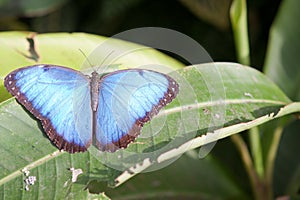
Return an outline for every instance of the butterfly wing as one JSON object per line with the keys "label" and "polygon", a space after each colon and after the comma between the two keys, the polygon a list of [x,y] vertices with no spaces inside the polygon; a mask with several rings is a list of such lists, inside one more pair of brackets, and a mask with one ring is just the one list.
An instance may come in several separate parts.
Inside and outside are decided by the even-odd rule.
{"label": "butterfly wing", "polygon": [[6,76],[4,84],[8,91],[29,111],[38,119],[41,120],[43,128],[50,139],[59,149],[65,150],[71,153],[85,151],[91,142],[92,126],[92,116],[90,96],[90,88],[89,79],[81,73],[71,69],[58,66],[48,65],[36,65],[18,69]]}
{"label": "butterfly wing", "polygon": [[178,93],[179,87],[175,80],[168,76],[157,72],[147,70],[135,69],[130,70],[122,70],[107,75],[102,78],[100,82],[99,99],[99,103],[97,112],[96,129],[95,137],[98,148],[103,151],[109,151],[113,152],[120,148],[124,148],[138,136],[144,123],[148,122],[154,115],[158,113],[161,108],[173,100]]}

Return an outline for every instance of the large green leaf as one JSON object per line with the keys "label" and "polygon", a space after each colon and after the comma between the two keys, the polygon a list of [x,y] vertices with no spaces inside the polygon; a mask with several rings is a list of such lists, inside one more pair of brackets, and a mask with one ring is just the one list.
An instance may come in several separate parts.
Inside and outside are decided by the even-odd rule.
{"label": "large green leaf", "polygon": [[[282,2],[277,15],[270,31],[270,37],[264,69],[266,75],[270,77],[292,100],[299,101],[300,97],[300,91],[299,87],[300,79],[300,73],[299,60],[300,42],[299,40],[300,28],[297,20],[300,16],[298,9],[300,2],[296,0],[286,0]],[[276,160],[274,172],[274,191],[275,195],[299,195],[299,190],[300,184],[299,182],[300,160],[297,154],[299,145],[299,125],[299,120],[296,121],[289,124],[286,119],[283,124],[282,121],[268,125],[262,131],[263,135],[264,147],[269,146],[268,144],[272,139],[275,134],[274,127],[282,128],[283,132]]]}
{"label": "large green leaf", "polygon": [[210,154],[204,159],[199,159],[197,151],[189,151],[174,163],[160,170],[149,173],[143,173],[131,179],[128,184],[124,184],[117,188],[108,188],[104,183],[92,182],[89,187],[91,191],[96,193],[104,191],[109,196],[113,199],[175,199],[225,199],[251,199],[247,192],[233,174],[233,170],[227,166],[223,165],[220,161]]}
{"label": "large green leaf", "polygon": [[[188,67],[171,75],[179,81],[180,91],[178,98],[150,123],[144,128],[140,138],[125,150],[121,150],[115,153],[105,153],[97,154],[92,146],[89,152],[71,155],[57,151],[44,135],[39,123],[34,119],[19,105],[13,99],[3,102],[0,107],[0,128],[0,154],[4,159],[0,166],[0,186],[1,196],[8,196],[14,198],[33,198],[37,197],[50,198],[78,197],[87,198],[87,190],[83,190],[88,182],[94,179],[120,184],[141,171],[155,167],[155,163],[163,163],[172,161],[186,151],[190,150],[271,120],[278,117],[300,110],[299,104],[290,104],[289,100],[279,89],[261,73],[251,68],[231,63],[212,63]],[[30,187],[30,191],[21,190],[25,187],[23,180],[27,178],[20,170],[25,168],[30,170],[30,175],[36,176],[38,180],[36,184]],[[150,138],[142,138],[148,130],[161,125],[160,121],[165,121],[165,125],[156,136]],[[76,183],[71,183],[71,167],[83,170]],[[115,165],[114,161],[121,162],[125,167],[120,173],[101,164]],[[98,187],[91,183],[90,187]],[[186,99],[189,97],[195,97],[195,99]],[[134,167],[127,170],[130,165]],[[194,135],[199,136],[194,139]]]}

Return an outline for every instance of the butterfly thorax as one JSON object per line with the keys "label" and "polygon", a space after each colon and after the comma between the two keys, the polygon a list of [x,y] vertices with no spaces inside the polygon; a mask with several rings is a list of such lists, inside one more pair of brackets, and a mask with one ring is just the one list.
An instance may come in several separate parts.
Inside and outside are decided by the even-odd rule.
{"label": "butterfly thorax", "polygon": [[96,112],[98,107],[99,91],[99,85],[101,77],[99,75],[95,70],[93,73],[92,71],[92,77],[90,79],[91,95],[91,106],[93,111]]}

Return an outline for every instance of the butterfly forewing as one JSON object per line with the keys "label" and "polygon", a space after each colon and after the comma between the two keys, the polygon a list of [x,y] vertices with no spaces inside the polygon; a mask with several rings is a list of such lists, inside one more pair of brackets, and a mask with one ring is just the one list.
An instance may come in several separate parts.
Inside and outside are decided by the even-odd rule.
{"label": "butterfly forewing", "polygon": [[10,73],[5,79],[4,85],[11,94],[15,96],[17,100],[37,118],[41,121],[44,129],[46,133],[55,145],[60,149],[66,150],[71,153],[82,151],[85,151],[91,142],[91,120],[92,112],[90,108],[90,90],[89,79],[79,72],[71,69],[58,66],[48,65],[37,65],[18,69]]}

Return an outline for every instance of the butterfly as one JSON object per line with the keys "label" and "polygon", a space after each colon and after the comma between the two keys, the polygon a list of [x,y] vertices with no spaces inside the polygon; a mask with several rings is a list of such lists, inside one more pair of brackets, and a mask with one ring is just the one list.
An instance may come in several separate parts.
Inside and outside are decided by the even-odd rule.
{"label": "butterfly", "polygon": [[95,70],[90,77],[76,70],[61,66],[40,64],[21,68],[11,72],[4,78],[4,86],[17,100],[21,104],[40,121],[45,132],[49,138],[59,149],[72,153],[86,151],[91,144],[95,144],[100,151],[104,151],[113,152],[119,149],[127,147],[139,135],[144,124],[175,98],[179,91],[179,85],[174,79],[167,75],[154,71],[142,69],[131,69],[121,70],[102,75],[98,74]]}

